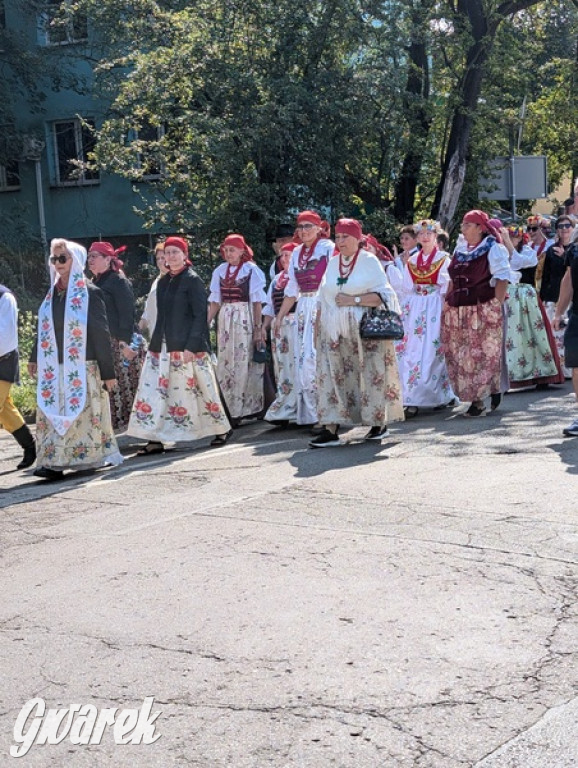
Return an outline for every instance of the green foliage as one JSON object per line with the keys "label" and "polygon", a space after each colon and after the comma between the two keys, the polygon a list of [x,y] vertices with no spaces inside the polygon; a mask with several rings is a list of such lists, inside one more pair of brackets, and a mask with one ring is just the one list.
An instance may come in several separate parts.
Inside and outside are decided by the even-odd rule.
{"label": "green foliage", "polygon": [[25,417],[31,416],[36,410],[36,380],[29,376],[27,369],[27,364],[37,332],[37,316],[29,311],[19,312],[19,326],[18,330],[20,362],[20,375],[21,381],[20,386],[13,386],[11,390],[12,398],[16,406]]}

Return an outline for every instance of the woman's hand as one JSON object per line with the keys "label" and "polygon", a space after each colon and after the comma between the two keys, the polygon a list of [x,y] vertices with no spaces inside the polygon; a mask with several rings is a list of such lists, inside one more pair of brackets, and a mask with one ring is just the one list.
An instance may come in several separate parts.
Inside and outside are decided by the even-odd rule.
{"label": "woman's hand", "polygon": [[103,383],[104,387],[109,393],[117,388],[117,380],[115,379],[111,379],[107,380],[104,380]]}
{"label": "woman's hand", "polygon": [[121,350],[123,356],[126,360],[130,361],[134,360],[137,356],[138,352],[132,349],[128,345],[124,347]]}
{"label": "woman's hand", "polygon": [[355,306],[356,303],[353,296],[348,295],[343,293],[339,293],[336,295],[335,302],[338,307]]}
{"label": "woman's hand", "polygon": [[32,378],[36,378],[37,372],[37,364],[35,363],[29,362],[27,366],[28,373]]}
{"label": "woman's hand", "polygon": [[264,343],[264,334],[263,330],[261,326],[255,326],[253,330],[253,343],[256,348],[261,348]]}
{"label": "woman's hand", "polygon": [[556,243],[553,247],[553,252],[557,255],[555,256],[561,257],[563,256],[565,251],[564,246],[560,243]]}

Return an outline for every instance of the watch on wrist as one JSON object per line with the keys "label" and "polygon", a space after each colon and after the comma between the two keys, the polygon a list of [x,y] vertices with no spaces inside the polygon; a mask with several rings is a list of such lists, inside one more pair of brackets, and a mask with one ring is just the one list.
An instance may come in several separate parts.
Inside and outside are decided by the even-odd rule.
{"label": "watch on wrist", "polygon": [[354,299],[355,304],[357,305],[361,304],[361,297],[359,296],[355,296]]}

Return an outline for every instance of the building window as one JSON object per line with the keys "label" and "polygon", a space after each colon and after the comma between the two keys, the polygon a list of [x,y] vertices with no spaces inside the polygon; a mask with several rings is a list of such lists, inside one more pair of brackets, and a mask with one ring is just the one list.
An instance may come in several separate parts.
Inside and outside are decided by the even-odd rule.
{"label": "building window", "polygon": [[46,9],[42,18],[42,26],[44,33],[46,45],[64,45],[84,41],[88,38],[87,15],[74,10],[71,1],[67,0],[63,3],[59,0],[47,0]]}
{"label": "building window", "polygon": [[18,161],[11,161],[4,165],[0,165],[0,191],[11,191],[20,189],[20,177]]}
{"label": "building window", "polygon": [[99,172],[88,168],[88,155],[95,147],[94,124],[93,120],[80,121],[79,119],[64,121],[59,121],[52,124],[52,133],[54,153],[54,169],[55,183],[60,186],[73,185],[94,184],[99,182]]}
{"label": "building window", "polygon": [[138,173],[138,179],[145,180],[153,180],[161,177],[163,173],[163,165],[159,157],[160,153],[158,144],[165,134],[165,125],[155,126],[148,124],[143,124],[139,130],[134,132],[134,141],[141,142],[140,149],[137,155],[137,161],[136,166]]}

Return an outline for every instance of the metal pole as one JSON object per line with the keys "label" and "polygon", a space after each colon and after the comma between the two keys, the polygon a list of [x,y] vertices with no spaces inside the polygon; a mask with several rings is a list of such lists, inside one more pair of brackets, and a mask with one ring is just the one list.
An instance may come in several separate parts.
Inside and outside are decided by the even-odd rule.
{"label": "metal pole", "polygon": [[44,256],[48,251],[48,246],[46,230],[46,224],[42,180],[41,159],[36,157],[35,161],[36,186],[38,211],[40,231],[40,235]]}

